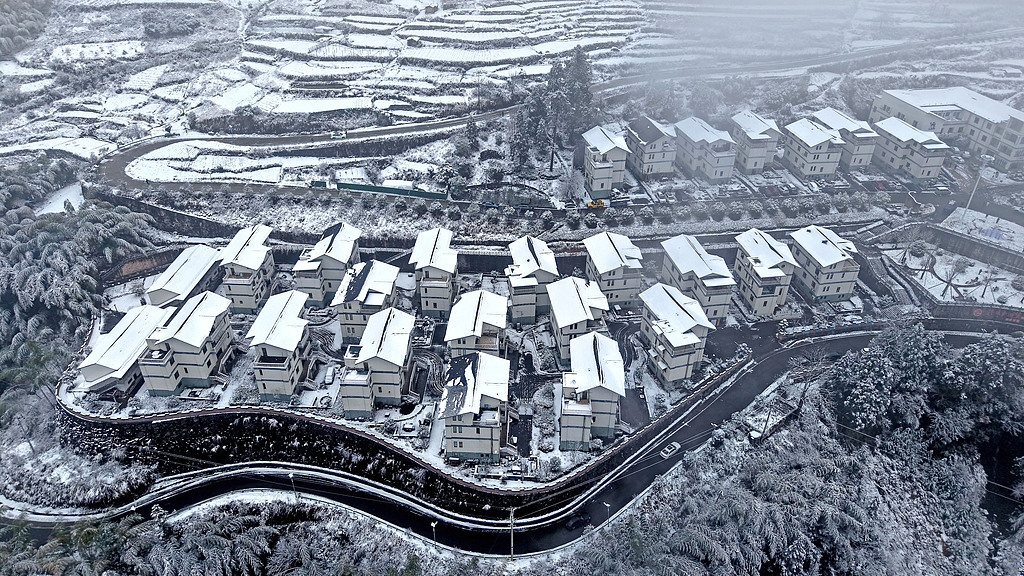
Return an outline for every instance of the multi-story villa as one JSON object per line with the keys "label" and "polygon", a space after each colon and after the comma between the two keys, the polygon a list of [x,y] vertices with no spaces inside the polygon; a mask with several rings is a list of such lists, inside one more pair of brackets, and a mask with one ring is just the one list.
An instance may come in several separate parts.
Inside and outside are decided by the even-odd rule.
{"label": "multi-story villa", "polygon": [[554,253],[545,242],[530,236],[523,236],[509,245],[513,263],[506,268],[505,273],[509,280],[511,296],[511,321],[518,325],[535,323],[538,314],[544,314],[550,312],[550,304],[547,293],[546,286],[557,278],[558,271]]}
{"label": "multi-story villa", "polygon": [[179,306],[186,300],[204,291],[212,289],[218,276],[218,264],[220,251],[204,245],[194,245],[182,251],[166,270],[160,274],[146,292],[150,304],[157,306]]}
{"label": "multi-story villa", "polygon": [[654,179],[674,175],[673,163],[675,158],[676,150],[674,129],[664,126],[648,117],[644,116],[628,124],[625,137],[628,152],[625,166],[640,180]]}
{"label": "multi-story villa", "polygon": [[879,145],[875,149],[875,159],[877,163],[916,182],[921,182],[934,179],[940,175],[949,147],[932,132],[928,132],[918,129],[895,117],[891,117],[877,122],[875,126],[881,136]]}
{"label": "multi-story villa", "polygon": [[509,361],[486,353],[474,352],[469,354],[452,358],[446,377],[438,414],[444,421],[445,455],[450,462],[472,461],[494,463],[499,462],[507,433],[507,408],[510,367]]}
{"label": "multi-story villa", "polygon": [[634,245],[628,237],[615,233],[603,232],[587,238],[583,242],[587,251],[586,273],[589,280],[597,282],[611,306],[619,306],[630,307],[636,305],[636,296],[639,290],[642,274],[642,254],[640,249]]}
{"label": "multi-story villa", "polygon": [[839,164],[844,170],[861,170],[870,164],[878,138],[878,134],[870,128],[867,122],[859,121],[840,111],[828,107],[812,114],[813,118],[820,124],[836,133],[844,143],[842,147]]}
{"label": "multi-story villa", "polygon": [[483,290],[475,290],[461,295],[452,308],[444,338],[451,351],[451,356],[458,356],[477,351],[503,356],[505,344],[504,332],[507,325],[508,298]]}
{"label": "multi-story villa", "polygon": [[256,349],[256,356],[253,365],[257,387],[261,401],[288,402],[304,378],[310,355],[310,338],[307,320],[302,317],[308,294],[295,290],[270,296],[245,337],[251,340],[250,346]]}
{"label": "multi-story villa", "polygon": [[362,231],[343,222],[336,231],[325,236],[312,247],[302,253],[293,268],[294,277],[297,289],[311,295],[306,305],[321,307],[333,299],[348,269],[359,261],[359,240]]}
{"label": "multi-story villa", "polygon": [[370,316],[393,305],[397,278],[400,271],[397,267],[375,260],[360,262],[349,268],[330,304],[336,311],[339,322],[342,341],[346,343],[354,343],[359,341]]}
{"label": "multi-story villa", "polygon": [[792,251],[800,270],[796,273],[797,284],[809,298],[815,301],[835,301],[849,299],[854,290],[860,267],[853,257],[857,250],[853,243],[840,237],[834,232],[827,228],[812,225],[790,233],[794,243]]}
{"label": "multi-story villa", "polygon": [[785,140],[783,161],[790,170],[803,178],[814,178],[834,175],[846,143],[837,133],[815,122],[805,118],[785,126],[784,130]]}
{"label": "multi-story villa", "polygon": [[684,294],[698,301],[708,317],[716,326],[720,326],[726,319],[733,289],[736,283],[724,259],[720,256],[709,254],[693,236],[682,234],[661,243],[665,253],[661,275],[662,282],[674,286]]}
{"label": "multi-story villa", "polygon": [[775,120],[767,119],[751,111],[746,110],[731,117],[733,125],[731,132],[733,139],[736,143],[736,166],[743,174],[752,174],[759,173],[774,161],[776,151],[781,133]]}
{"label": "multi-story villa", "polygon": [[614,134],[599,126],[593,128],[582,135],[583,143],[583,168],[586,189],[592,199],[605,199],[611,196],[613,189],[621,187],[624,181],[626,159],[628,152],[625,140],[622,135]]}
{"label": "multi-story villa", "polygon": [[644,307],[640,336],[646,347],[648,364],[661,384],[674,384],[690,378],[702,361],[707,334],[714,326],[708,319],[697,301],[684,295],[675,287],[659,283],[640,294]]}
{"label": "multi-story villa", "polygon": [[221,265],[225,273],[222,283],[225,295],[231,300],[231,312],[251,314],[257,312],[270,293],[271,278],[274,268],[273,253],[265,243],[272,231],[269,226],[258,225],[241,229],[220,253]]}
{"label": "multi-story villa", "polygon": [[436,228],[432,230],[421,232],[418,236],[409,262],[414,266],[422,313],[428,316],[444,319],[448,317],[455,291],[455,277],[457,273],[458,252],[450,247],[453,234],[450,230]]}
{"label": "multi-story villa", "polygon": [[560,450],[589,450],[593,438],[613,438],[619,418],[619,399],[625,396],[625,384],[624,365],[616,342],[606,336],[593,332],[573,338],[570,346],[571,371],[563,373],[561,381],[555,384],[555,415],[558,427]]}
{"label": "multi-story villa", "polygon": [[731,180],[737,154],[734,141],[728,132],[716,129],[700,118],[690,117],[678,122],[674,126],[676,134],[676,152],[675,163],[689,176],[702,178],[712,183],[723,183]]}
{"label": "multi-story villa", "polygon": [[764,316],[771,316],[785,304],[794,271],[797,266],[796,261],[787,245],[764,232],[755,228],[735,236],[739,246],[734,267],[735,274],[738,279],[739,292],[743,300],[753,313]]}
{"label": "multi-story villa", "polygon": [[147,348],[146,340],[156,328],[162,325],[174,310],[148,305],[130,308],[109,332],[98,336],[90,352],[78,366],[80,376],[73,389],[85,391],[115,398],[120,398],[133,394],[144,383],[137,361]]}
{"label": "multi-story villa", "polygon": [[566,368],[570,363],[569,353],[570,341],[575,337],[585,333],[604,329],[603,316],[609,309],[608,301],[596,282],[588,282],[577,277],[569,277],[548,285],[547,290],[551,304],[551,314],[550,319],[556,344],[557,356],[561,365]]}
{"label": "multi-story villa", "polygon": [[388,308],[370,316],[359,345],[349,346],[345,358],[347,370],[340,388],[346,418],[370,418],[375,405],[398,406],[409,389],[409,383],[413,367],[411,342],[416,317],[395,308]]}

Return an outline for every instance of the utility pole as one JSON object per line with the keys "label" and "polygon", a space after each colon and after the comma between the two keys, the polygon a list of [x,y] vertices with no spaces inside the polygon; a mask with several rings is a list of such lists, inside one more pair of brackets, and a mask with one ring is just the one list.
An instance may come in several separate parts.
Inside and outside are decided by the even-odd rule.
{"label": "utility pole", "polygon": [[294,473],[289,473],[288,475],[293,491],[293,495],[295,499],[295,503],[298,504],[299,501],[296,488],[295,489],[294,478]]}
{"label": "utility pole", "polygon": [[514,559],[514,517],[515,507],[510,508],[510,560]]}
{"label": "utility pole", "polygon": [[978,170],[978,174],[972,189],[971,193],[962,213],[959,222],[963,222],[967,212],[974,197],[975,193],[982,178],[982,173],[987,165],[987,156],[984,155],[979,158],[981,162]]}
{"label": "utility pole", "polygon": [[438,523],[436,520],[431,522],[432,531],[433,535],[432,539],[436,545],[436,527]]}

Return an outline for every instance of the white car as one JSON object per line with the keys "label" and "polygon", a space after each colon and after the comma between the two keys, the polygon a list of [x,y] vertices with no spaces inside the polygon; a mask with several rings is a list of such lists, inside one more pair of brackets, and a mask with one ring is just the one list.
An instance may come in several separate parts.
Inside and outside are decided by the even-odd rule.
{"label": "white car", "polygon": [[673,442],[664,448],[660,453],[661,459],[667,459],[671,457],[675,454],[680,450],[681,446],[679,442]]}

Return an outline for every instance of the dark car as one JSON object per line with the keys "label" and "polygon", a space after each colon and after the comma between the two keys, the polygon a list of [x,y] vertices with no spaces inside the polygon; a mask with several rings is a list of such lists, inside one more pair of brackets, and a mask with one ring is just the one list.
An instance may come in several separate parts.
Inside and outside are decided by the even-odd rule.
{"label": "dark car", "polygon": [[568,520],[565,526],[567,530],[574,531],[591,523],[591,515],[584,513],[573,516],[573,517]]}

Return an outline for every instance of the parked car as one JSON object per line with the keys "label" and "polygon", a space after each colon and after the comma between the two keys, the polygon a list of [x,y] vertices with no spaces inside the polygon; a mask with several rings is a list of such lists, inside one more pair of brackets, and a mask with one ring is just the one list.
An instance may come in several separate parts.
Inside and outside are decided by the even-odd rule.
{"label": "parked car", "polygon": [[570,518],[565,525],[566,529],[570,531],[574,531],[583,527],[586,525],[591,523],[591,516],[586,513],[581,513]]}
{"label": "parked car", "polygon": [[664,448],[660,453],[661,459],[667,459],[671,457],[675,454],[680,450],[681,446],[679,442],[673,442]]}

